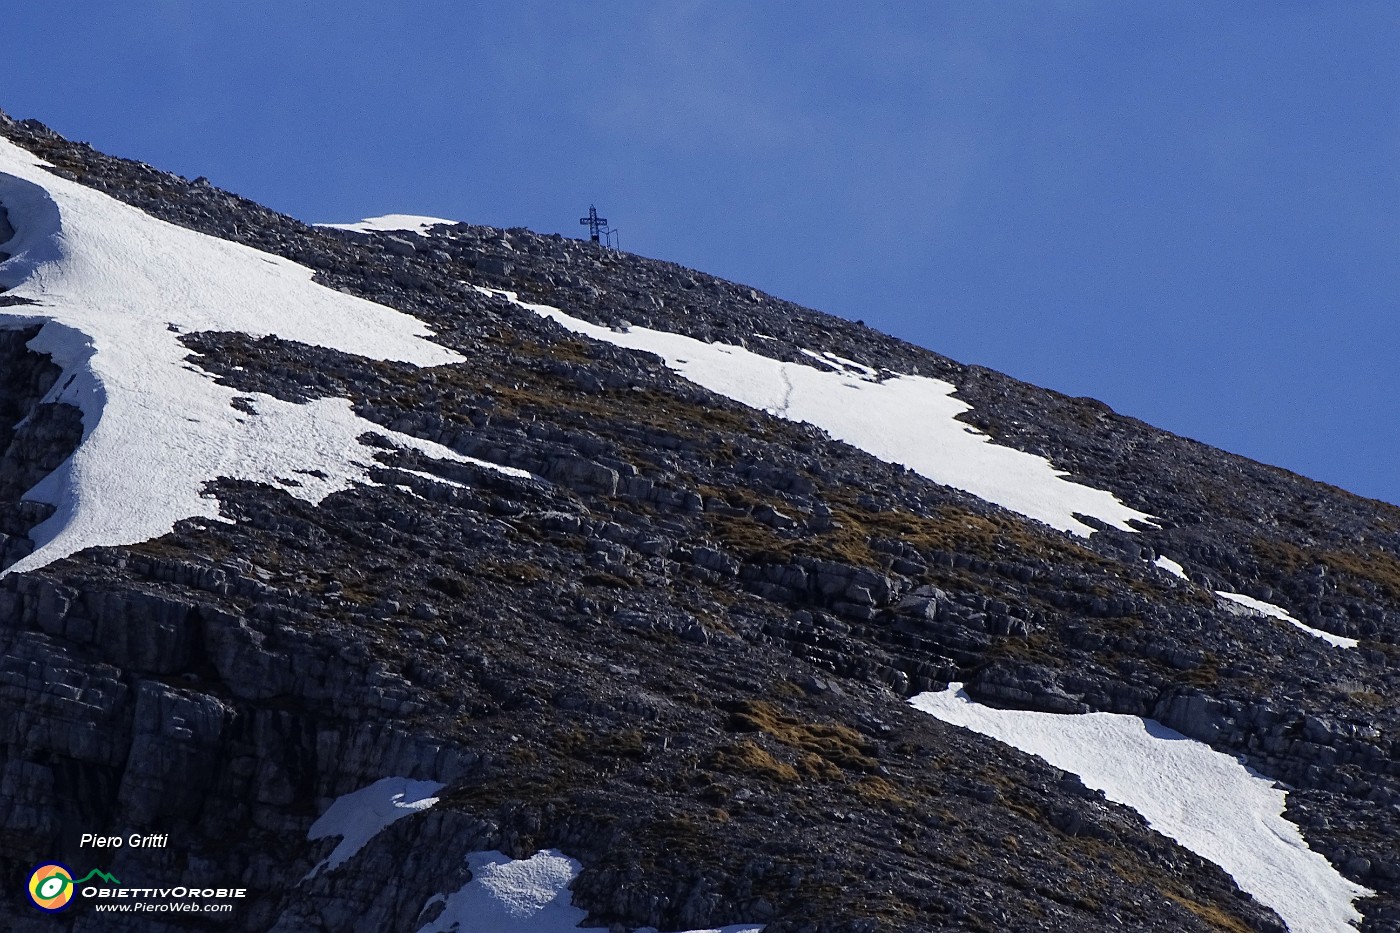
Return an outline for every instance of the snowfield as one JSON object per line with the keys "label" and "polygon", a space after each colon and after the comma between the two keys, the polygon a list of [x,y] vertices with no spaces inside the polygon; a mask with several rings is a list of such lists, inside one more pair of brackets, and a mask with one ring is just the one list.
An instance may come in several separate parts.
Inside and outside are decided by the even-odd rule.
{"label": "snowfield", "polygon": [[[1241,594],[1219,590],[1214,592],[1222,601],[1221,606],[1236,614],[1245,614],[1276,619],[1287,622],[1305,633],[1325,641],[1336,647],[1357,648],[1360,640],[1326,632],[1307,625],[1293,617],[1282,607]],[[1156,566],[1181,579],[1190,581],[1181,563],[1162,555],[1153,562]]]}
{"label": "snowfield", "polygon": [[[45,172],[38,158],[0,139],[0,200],[16,233],[0,249],[12,256],[0,265],[0,286],[37,304],[0,307],[0,327],[45,322],[30,348],[50,355],[64,373],[43,401],[71,403],[82,411],[84,436],[75,454],[25,495],[56,506],[57,511],[32,532],[36,550],[9,571],[31,570],[90,546],[131,544],[165,535],[183,518],[219,518],[218,502],[204,490],[216,476],[269,483],[311,503],[369,479],[375,449],[360,443],[360,435],[373,433],[433,458],[472,462],[448,449],[387,430],[356,415],[345,399],[326,398],[299,405],[218,385],[213,376],[192,365],[178,334],[199,331],[237,331],[301,342],[374,359],[437,366],[461,361],[461,356],[431,341],[431,330],[412,316],[314,284],[311,270],[279,257],[168,224],[108,196]],[[253,414],[232,407],[240,395]]]}
{"label": "snowfield", "polygon": [[888,462],[902,465],[936,482],[959,489],[1063,531],[1087,537],[1094,529],[1075,516],[1088,515],[1116,528],[1133,532],[1132,521],[1151,522],[1152,517],[1122,504],[1113,494],[1071,481],[1045,459],[991,442],[988,436],[954,419],[972,406],[951,397],[956,387],[944,381],[916,375],[892,375],[882,379],[872,368],[826,352],[802,351],[829,369],[779,361],[734,345],[702,342],[683,335],[637,327],[615,330],[578,319],[550,306],[521,302],[513,292],[479,289],[506,298],[577,333],[623,347],[657,354],[674,371],[709,390],[791,421],[805,422],[826,430],[831,436]]}
{"label": "snowfield", "polygon": [[[1323,640],[1336,647],[1349,648],[1357,648],[1359,644],[1358,639],[1337,635],[1311,627],[1293,617],[1282,607],[1241,594],[1224,591],[1216,591],[1216,595],[1252,614],[1281,620],[1287,622],[1310,635]],[[1227,609],[1233,608],[1227,604]]]}
{"label": "snowfield", "polygon": [[320,227],[366,233],[375,232],[409,232],[426,235],[432,227],[440,225],[456,225],[458,221],[426,216],[399,214],[389,214],[352,223],[323,223],[314,225]]}
{"label": "snowfield", "polygon": [[1180,579],[1189,581],[1189,578],[1183,566],[1179,563],[1163,555],[1159,555],[1153,563],[1157,567]]}
{"label": "snowfield", "polygon": [[1297,826],[1282,817],[1287,793],[1233,759],[1154,721],[1126,715],[1103,713],[1072,715],[997,709],[976,703],[955,683],[941,693],[922,693],[909,700],[912,706],[941,720],[987,735],[1079,776],[1084,784],[1141,813],[1153,829],[1226,870],[1241,888],[1278,914],[1294,933],[1354,933],[1361,919],[1352,902],[1373,892],[1341,876],[1323,856],[1309,849]]}
{"label": "snowfield", "polygon": [[412,780],[400,777],[387,777],[358,790],[337,798],[313,824],[307,834],[308,841],[339,836],[341,840],[327,858],[316,865],[303,880],[313,877],[323,870],[333,871],[360,851],[375,835],[399,819],[429,809],[439,801],[434,795],[445,786],[437,782]]}
{"label": "snowfield", "polygon": [[[417,933],[569,933],[578,929],[588,912],[573,906],[569,887],[582,869],[580,863],[556,850],[543,850],[526,859],[513,859],[497,851],[470,853],[466,858],[472,878],[461,888],[449,894],[437,894],[428,900],[420,913],[433,916]],[[335,799],[308,831],[308,841],[338,836],[343,838],[330,855],[304,877],[304,882],[324,870],[333,871],[356,855],[376,834],[400,819],[427,810],[439,801],[435,795],[445,785],[399,777],[388,777]],[[762,933],[762,925],[732,925],[721,929],[693,930],[686,933]],[[634,933],[658,933],[654,928],[643,928]]]}
{"label": "snowfield", "polygon": [[[581,871],[581,864],[555,850],[542,850],[527,859],[514,860],[498,852],[475,852],[466,858],[472,878],[464,887],[448,895],[437,895],[424,905],[425,913],[439,903],[443,904],[441,913],[419,929],[418,933],[559,933],[574,933],[588,913],[572,905],[568,887]],[[724,928],[686,931],[690,933],[761,933],[764,927],[755,925],[731,925]],[[658,933],[654,928],[643,928],[634,933]]]}

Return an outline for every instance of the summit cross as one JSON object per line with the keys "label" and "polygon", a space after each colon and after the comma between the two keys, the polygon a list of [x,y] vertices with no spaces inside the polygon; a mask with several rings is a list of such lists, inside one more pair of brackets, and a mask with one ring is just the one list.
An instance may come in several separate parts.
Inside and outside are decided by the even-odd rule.
{"label": "summit cross", "polygon": [[590,227],[591,237],[592,242],[600,242],[600,231],[606,227],[607,223],[607,219],[598,217],[596,209],[593,205],[590,205],[588,217],[580,218],[579,223]]}

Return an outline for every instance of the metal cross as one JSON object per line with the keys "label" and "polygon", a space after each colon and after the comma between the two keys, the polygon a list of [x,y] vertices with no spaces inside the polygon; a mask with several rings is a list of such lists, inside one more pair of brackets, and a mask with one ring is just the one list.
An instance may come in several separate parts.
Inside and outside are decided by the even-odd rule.
{"label": "metal cross", "polygon": [[579,224],[590,226],[591,238],[594,243],[600,242],[600,232],[607,226],[607,220],[604,218],[599,218],[595,207],[590,205],[588,217],[580,218]]}

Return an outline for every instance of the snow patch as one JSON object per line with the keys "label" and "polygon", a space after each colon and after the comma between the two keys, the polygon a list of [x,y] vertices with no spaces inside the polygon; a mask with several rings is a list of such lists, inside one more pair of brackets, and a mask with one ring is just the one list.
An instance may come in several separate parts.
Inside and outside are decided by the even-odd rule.
{"label": "snow patch", "polygon": [[[1282,607],[1241,594],[1224,591],[1216,591],[1216,595],[1252,613],[1285,621],[1310,635],[1321,639],[1336,647],[1349,648],[1357,648],[1359,644],[1358,639],[1337,635],[1309,626],[1293,617]],[[1227,609],[1234,611],[1234,607],[1226,605]]]}
{"label": "snow patch", "polygon": [[[205,488],[217,476],[274,484],[311,503],[358,483],[368,483],[374,449],[358,441],[369,432],[434,458],[480,463],[442,447],[385,429],[356,415],[345,399],[321,399],[301,405],[221,386],[213,376],[190,364],[179,333],[226,331],[268,335],[374,359],[437,367],[463,358],[432,341],[429,327],[409,315],[317,285],[311,270],[288,260],[165,223],[115,199],[44,171],[40,159],[0,139],[0,199],[16,232],[3,247],[12,257],[0,265],[0,285],[38,304],[0,309],[0,327],[46,322],[29,347],[50,355],[64,373],[43,401],[72,403],[82,411],[84,436],[76,452],[25,496],[55,506],[58,511],[32,531],[36,549],[9,572],[34,569],[90,546],[130,544],[165,535],[183,518],[219,518],[218,504]],[[240,395],[254,414],[232,407]]]}
{"label": "snow patch", "polygon": [[[459,890],[447,895],[435,895],[424,904],[424,912],[439,903],[445,905],[436,918],[419,928],[418,933],[466,933],[479,930],[494,933],[573,933],[587,916],[587,912],[572,905],[569,887],[581,869],[580,863],[555,850],[542,850],[527,859],[514,860],[497,851],[473,853],[466,858],[472,879]],[[763,926],[736,925],[717,929],[688,931],[692,933],[761,933]],[[636,933],[657,933],[653,927]]]}
{"label": "snow patch", "polygon": [[841,357],[829,351],[816,352],[805,348],[800,348],[801,353],[829,367],[849,370],[866,377],[874,378],[879,375],[876,370],[868,366]]}
{"label": "snow patch", "polygon": [[1046,760],[1053,766],[1077,774],[1085,785],[1140,813],[1154,829],[1227,871],[1242,889],[1276,912],[1294,933],[1353,933],[1361,919],[1352,902],[1375,893],[1343,877],[1320,854],[1310,851],[1297,826],[1282,817],[1286,793],[1235,760],[1154,721],[1120,714],[1100,713],[1072,715],[997,709],[976,703],[955,683],[942,693],[923,693],[909,700],[912,706],[945,722],[968,728]]}
{"label": "snow patch", "polygon": [[401,471],[409,474],[434,483],[460,489],[464,489],[469,488],[466,484],[430,473],[422,471],[407,469]]}
{"label": "snow patch", "polygon": [[446,786],[438,782],[412,780],[400,777],[387,777],[363,788],[337,798],[313,824],[307,835],[308,842],[339,835],[341,841],[326,859],[317,864],[302,880],[308,880],[324,870],[333,871],[356,854],[379,832],[400,819],[431,808],[440,799],[432,795]]}
{"label": "snow patch", "polygon": [[458,221],[426,216],[401,214],[389,214],[377,217],[368,218],[352,223],[321,223],[314,226],[365,233],[378,232],[410,232],[426,236],[433,227],[440,225],[458,225]]}
{"label": "snow patch", "polygon": [[936,482],[962,490],[1063,531],[1087,537],[1094,529],[1075,516],[1086,514],[1120,530],[1133,531],[1130,521],[1150,522],[1151,516],[1126,506],[1110,493],[1071,481],[1044,458],[993,443],[989,437],[954,418],[972,407],[950,396],[956,387],[944,381],[916,375],[890,375],[880,380],[870,367],[827,353],[803,350],[837,371],[775,360],[734,345],[702,342],[686,336],[634,326],[618,332],[571,316],[554,307],[518,301],[516,293],[482,288],[483,292],[502,296],[577,333],[623,347],[657,354],[676,372],[709,390],[789,420],[806,422],[823,429],[832,436],[890,463],[901,464]]}
{"label": "snow patch", "polygon": [[1179,563],[1163,555],[1156,557],[1154,565],[1183,580],[1189,580],[1183,566]]}

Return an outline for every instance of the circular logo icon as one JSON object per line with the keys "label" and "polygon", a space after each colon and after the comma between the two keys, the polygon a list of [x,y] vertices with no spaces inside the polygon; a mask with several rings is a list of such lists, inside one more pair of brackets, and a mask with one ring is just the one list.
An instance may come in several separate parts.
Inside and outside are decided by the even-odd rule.
{"label": "circular logo icon", "polygon": [[68,867],[58,863],[46,863],[35,868],[29,877],[28,886],[28,895],[35,907],[48,912],[58,912],[68,907],[73,897],[74,891],[72,872]]}

